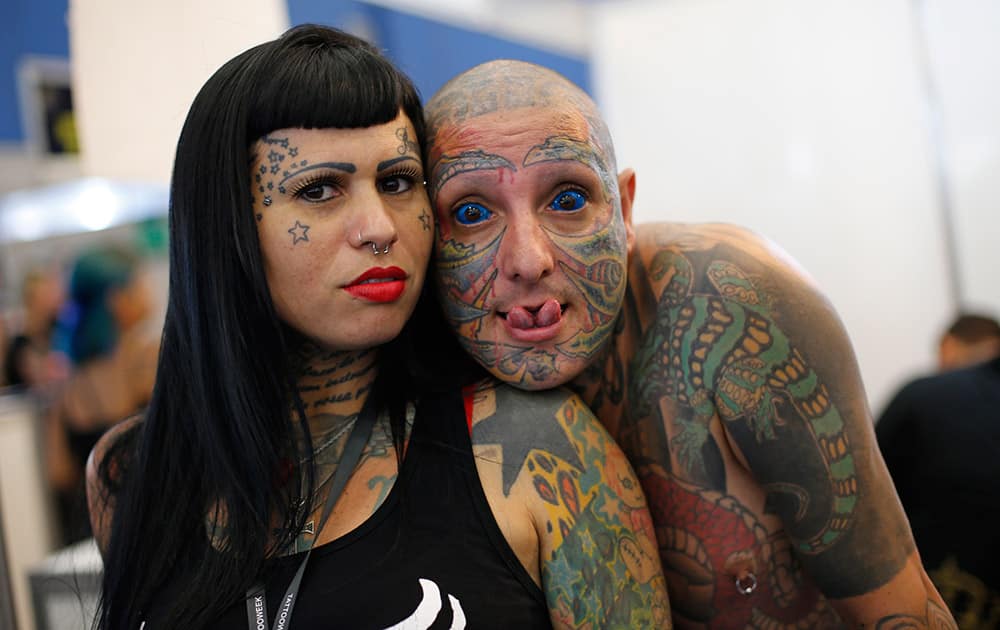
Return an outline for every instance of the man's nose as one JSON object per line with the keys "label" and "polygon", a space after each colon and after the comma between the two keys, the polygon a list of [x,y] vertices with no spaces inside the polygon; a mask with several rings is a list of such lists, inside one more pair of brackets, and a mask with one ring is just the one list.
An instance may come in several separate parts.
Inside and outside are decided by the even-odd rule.
{"label": "man's nose", "polygon": [[508,279],[531,282],[537,282],[552,273],[555,263],[554,245],[540,222],[533,216],[517,216],[507,224],[500,247],[499,256],[499,269]]}

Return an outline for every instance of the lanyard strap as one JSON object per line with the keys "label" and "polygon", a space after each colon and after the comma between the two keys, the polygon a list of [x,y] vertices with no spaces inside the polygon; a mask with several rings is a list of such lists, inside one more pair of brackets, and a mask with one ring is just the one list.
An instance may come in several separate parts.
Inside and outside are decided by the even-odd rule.
{"label": "lanyard strap", "polygon": [[[367,443],[376,419],[373,396],[369,395],[364,404],[357,422],[352,430],[338,466],[332,478],[329,492],[319,524],[315,531],[314,543],[321,533],[325,524],[355,467],[360,460],[363,449]],[[273,630],[287,630],[306,566],[311,556],[313,546],[309,547],[282,599],[272,625]],[[259,583],[248,589],[246,601],[249,626],[249,630],[267,630],[267,610],[264,584]]]}

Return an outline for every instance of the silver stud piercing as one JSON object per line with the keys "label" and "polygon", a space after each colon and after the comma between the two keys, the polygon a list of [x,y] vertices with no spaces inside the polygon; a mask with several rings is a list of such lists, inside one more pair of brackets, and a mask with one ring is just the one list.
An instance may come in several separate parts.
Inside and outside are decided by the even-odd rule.
{"label": "silver stud piercing", "polygon": [[272,202],[272,200],[270,196],[265,196],[263,199],[263,205],[266,206],[270,206]]}

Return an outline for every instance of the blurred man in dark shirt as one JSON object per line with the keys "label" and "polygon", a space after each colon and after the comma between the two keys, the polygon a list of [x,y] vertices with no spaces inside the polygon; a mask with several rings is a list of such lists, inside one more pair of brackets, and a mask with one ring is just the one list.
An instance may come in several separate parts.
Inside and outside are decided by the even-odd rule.
{"label": "blurred man in dark shirt", "polygon": [[996,535],[1000,516],[1000,326],[995,319],[978,315],[963,315],[943,334],[939,348],[939,374],[911,381],[897,393],[876,424],[877,439],[908,517],[924,565],[963,629],[1000,628],[1000,536]]}

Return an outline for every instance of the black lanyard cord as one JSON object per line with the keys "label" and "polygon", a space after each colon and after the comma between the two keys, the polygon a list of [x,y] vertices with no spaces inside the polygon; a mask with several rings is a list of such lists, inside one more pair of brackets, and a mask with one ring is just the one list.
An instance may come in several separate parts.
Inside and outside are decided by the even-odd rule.
{"label": "black lanyard cord", "polygon": [[[323,528],[346,484],[358,463],[370,436],[376,419],[373,396],[369,395],[364,404],[357,422],[352,430],[337,468],[331,480],[330,488],[319,523],[315,531],[314,543],[321,533]],[[313,546],[310,546],[298,568],[281,601],[272,624],[273,630],[287,630],[306,566],[311,556]],[[250,630],[267,630],[267,613],[265,587],[261,582],[251,587],[247,594],[247,611]]]}

